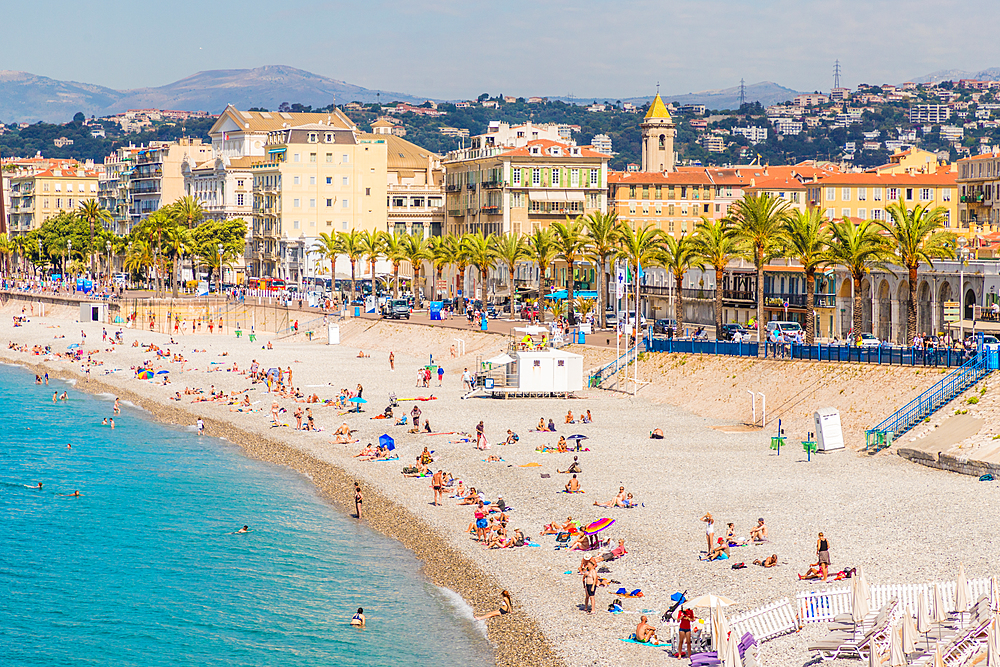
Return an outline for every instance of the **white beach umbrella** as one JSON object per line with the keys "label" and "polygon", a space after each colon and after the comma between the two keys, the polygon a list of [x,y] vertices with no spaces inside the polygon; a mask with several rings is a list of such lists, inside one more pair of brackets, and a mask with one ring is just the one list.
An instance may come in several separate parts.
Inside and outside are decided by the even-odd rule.
{"label": "white beach umbrella", "polygon": [[910,654],[916,652],[916,646],[917,630],[914,623],[910,606],[907,604],[902,620],[902,645],[905,654]]}
{"label": "white beach umbrella", "polygon": [[[724,651],[718,654],[722,657],[723,667],[742,667],[742,660],[739,653],[738,641],[734,635],[731,634],[725,645]],[[719,613],[724,615],[719,607]]]}
{"label": "white beach umbrella", "polygon": [[945,667],[945,665],[941,651],[941,646],[939,642],[935,647],[935,651],[931,667]]}
{"label": "white beach umbrella", "polygon": [[927,639],[927,635],[931,628],[931,621],[928,609],[927,598],[925,593],[919,595],[916,625],[917,631],[925,636],[925,641],[929,649],[929,643]]}
{"label": "white beach umbrella", "polygon": [[960,563],[959,573],[956,585],[955,602],[955,611],[963,614],[968,611],[971,597],[963,564]]}
{"label": "white beach umbrella", "polygon": [[717,596],[713,594],[705,594],[697,597],[689,601],[687,605],[694,608],[713,608],[719,606],[724,607],[732,605],[736,603],[730,599],[723,596]]}
{"label": "white beach umbrella", "polygon": [[878,652],[878,647],[873,643],[871,643],[869,652],[868,667],[883,667],[884,663]]}
{"label": "white beach umbrella", "polygon": [[937,623],[941,623],[947,620],[948,616],[945,607],[943,599],[943,595],[939,584],[935,582],[932,603],[932,620]]}
{"label": "white beach umbrella", "polygon": [[890,667],[906,667],[907,663],[905,652],[903,648],[902,629],[902,622],[897,622],[892,627],[890,635],[890,644],[889,649]]}
{"label": "white beach umbrella", "polygon": [[856,625],[864,621],[870,611],[868,592],[860,574],[857,576],[852,577],[851,592],[852,611],[851,612],[853,621]]}
{"label": "white beach umbrella", "polygon": [[1000,614],[994,613],[989,626],[986,648],[986,667],[1000,667]]}
{"label": "white beach umbrella", "polygon": [[717,656],[723,656],[730,632],[730,627],[727,619],[722,609],[722,605],[714,605],[712,609],[711,621],[713,646],[717,652]]}
{"label": "white beach umbrella", "polygon": [[990,579],[990,601],[991,599],[990,607],[991,611],[996,612],[1000,611],[1000,584],[998,584],[997,577],[995,576]]}

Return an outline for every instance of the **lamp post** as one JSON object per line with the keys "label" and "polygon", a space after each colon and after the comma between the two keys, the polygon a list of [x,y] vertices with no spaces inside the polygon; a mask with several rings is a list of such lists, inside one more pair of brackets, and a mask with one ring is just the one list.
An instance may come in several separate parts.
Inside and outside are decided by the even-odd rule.
{"label": "lamp post", "polygon": [[37,241],[38,248],[39,262],[37,266],[36,264],[36,274],[38,273],[39,269],[38,270],[38,265],[40,265],[42,260],[42,243],[40,237]]}
{"label": "lamp post", "polygon": [[959,237],[957,241],[958,248],[957,253],[960,263],[960,278],[959,301],[960,308],[959,313],[960,317],[959,322],[960,336],[960,340],[964,341],[964,319],[965,315],[964,292],[964,268],[967,260],[968,252],[967,246],[968,242],[965,237]]}
{"label": "lamp post", "polygon": [[111,268],[111,259],[112,261],[111,252],[111,244],[110,240],[106,240],[106,247],[108,259],[107,270],[106,272],[108,281],[110,282]]}

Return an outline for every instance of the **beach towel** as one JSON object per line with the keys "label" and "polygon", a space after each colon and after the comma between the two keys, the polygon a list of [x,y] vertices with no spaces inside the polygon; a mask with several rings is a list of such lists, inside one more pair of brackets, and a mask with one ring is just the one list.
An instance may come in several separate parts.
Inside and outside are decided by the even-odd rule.
{"label": "beach towel", "polygon": [[541,464],[535,462],[531,462],[531,463],[520,465],[517,467],[541,467]]}
{"label": "beach towel", "polygon": [[628,638],[619,640],[627,643],[636,644],[642,646],[652,647],[657,648],[664,648],[666,645],[653,644],[645,642],[640,642],[635,639],[634,633]]}

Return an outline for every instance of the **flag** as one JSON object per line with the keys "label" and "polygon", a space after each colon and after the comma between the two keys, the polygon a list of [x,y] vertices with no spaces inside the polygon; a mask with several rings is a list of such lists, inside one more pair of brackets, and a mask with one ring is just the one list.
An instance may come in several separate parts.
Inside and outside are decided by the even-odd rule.
{"label": "flag", "polygon": [[625,268],[623,266],[619,265],[616,272],[616,299],[622,299],[625,294],[626,280],[627,280]]}
{"label": "flag", "polygon": [[639,281],[641,282],[644,276],[644,272],[641,263],[637,262],[637,272]]}

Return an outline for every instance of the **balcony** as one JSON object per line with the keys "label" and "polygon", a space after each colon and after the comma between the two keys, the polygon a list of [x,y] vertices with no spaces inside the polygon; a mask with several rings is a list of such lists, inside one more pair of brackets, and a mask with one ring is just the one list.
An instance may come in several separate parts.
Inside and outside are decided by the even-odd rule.
{"label": "balcony", "polygon": [[449,184],[445,186],[445,192],[452,193],[461,191],[462,187],[460,184]]}
{"label": "balcony", "polygon": [[496,215],[500,213],[500,206],[484,206],[481,210],[483,214],[492,215]]}
{"label": "balcony", "polygon": [[490,180],[486,181],[483,181],[481,185],[485,189],[495,189],[504,187],[505,184],[503,180]]}
{"label": "balcony", "polygon": [[960,198],[961,203],[983,203],[985,199],[984,194],[980,193],[978,194],[974,194],[962,195]]}
{"label": "balcony", "polygon": [[468,183],[466,186],[468,190],[473,191],[475,191],[477,187],[477,184],[473,183]]}

